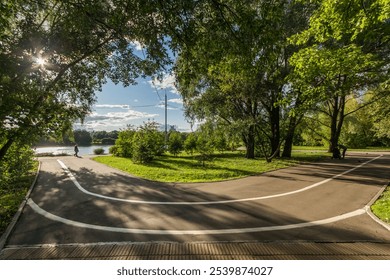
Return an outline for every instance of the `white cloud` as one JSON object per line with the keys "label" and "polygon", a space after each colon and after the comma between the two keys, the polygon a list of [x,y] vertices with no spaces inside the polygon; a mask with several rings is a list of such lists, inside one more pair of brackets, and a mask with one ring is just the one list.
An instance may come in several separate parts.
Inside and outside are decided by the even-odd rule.
{"label": "white cloud", "polygon": [[[101,114],[94,112],[87,117],[84,122],[83,126],[91,130],[112,130],[116,129],[125,128],[127,124],[135,124],[136,120],[146,119],[150,119],[160,116],[157,114],[152,114],[144,112],[136,111],[130,109],[124,112],[109,112],[105,114]],[[76,124],[77,126],[82,124]]]}
{"label": "white cloud", "polygon": [[168,102],[179,104],[183,104],[183,100],[180,98],[176,98],[174,99],[169,99]]}
{"label": "white cloud", "polygon": [[175,94],[179,94],[177,89],[175,85],[175,76],[171,74],[168,74],[164,76],[162,80],[154,79],[148,82],[152,88],[157,88],[158,90],[169,89],[170,92]]}
{"label": "white cloud", "polygon": [[124,105],[116,104],[99,104],[94,106],[96,107],[94,108],[103,109],[114,109],[112,108],[126,109],[128,110],[130,108],[129,105],[123,104]]}

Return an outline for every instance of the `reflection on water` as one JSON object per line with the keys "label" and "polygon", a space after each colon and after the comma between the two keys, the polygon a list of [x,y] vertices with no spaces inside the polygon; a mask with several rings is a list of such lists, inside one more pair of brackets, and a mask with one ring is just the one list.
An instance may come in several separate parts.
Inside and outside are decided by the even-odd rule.
{"label": "reflection on water", "polygon": [[[39,147],[35,149],[35,153],[38,154],[47,153],[51,153],[55,155],[62,154],[66,154],[73,155],[74,153],[74,146],[58,146],[56,147]],[[93,145],[91,146],[78,146],[79,150],[79,154],[80,156],[85,155],[89,155],[94,154],[94,150],[98,148],[103,148],[104,150],[105,155],[109,152],[109,148],[113,145]]]}

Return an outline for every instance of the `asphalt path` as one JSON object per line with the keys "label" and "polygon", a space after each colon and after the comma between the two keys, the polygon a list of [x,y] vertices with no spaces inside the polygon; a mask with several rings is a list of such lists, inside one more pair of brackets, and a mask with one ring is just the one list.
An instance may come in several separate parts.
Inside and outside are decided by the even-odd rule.
{"label": "asphalt path", "polygon": [[368,154],[350,154],[346,160],[328,160],[324,162],[305,164],[236,180],[212,183],[183,184],[159,183],[141,179],[106,166],[87,158],[64,157],[54,158],[41,158],[41,167],[38,179],[25,208],[7,242],[7,246],[26,246],[56,244],[75,244],[164,241],[173,242],[258,241],[382,242],[390,243],[390,230],[372,218],[368,210],[368,205],[390,180],[390,155]]}

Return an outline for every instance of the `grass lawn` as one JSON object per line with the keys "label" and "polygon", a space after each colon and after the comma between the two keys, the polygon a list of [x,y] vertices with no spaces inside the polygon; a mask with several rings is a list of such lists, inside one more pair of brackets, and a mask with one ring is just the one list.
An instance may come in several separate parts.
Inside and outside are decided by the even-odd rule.
{"label": "grass lawn", "polygon": [[[348,151],[363,152],[375,152],[386,151],[390,151],[390,147],[369,147],[365,148],[360,148],[362,149],[356,148],[348,148],[347,153]],[[328,147],[322,146],[295,146],[292,148],[296,151],[321,151],[326,152],[328,149]]]}
{"label": "grass lawn", "polygon": [[109,156],[95,157],[94,160],[132,174],[136,176],[151,180],[165,182],[206,182],[226,180],[240,178],[286,167],[297,164],[301,161],[317,160],[325,156],[329,158],[329,154],[321,152],[311,152],[307,151],[294,154],[292,159],[276,159],[269,163],[262,159],[247,160],[240,152],[229,152],[215,155],[212,161],[206,162],[204,166],[200,163],[197,156],[185,155],[175,156],[166,155],[156,158],[153,162],[146,164],[134,164],[131,159]]}
{"label": "grass lawn", "polygon": [[379,218],[383,221],[384,221],[390,224],[390,184],[379,198],[371,207],[372,212]]}
{"label": "grass lawn", "polygon": [[33,167],[29,175],[19,178],[18,182],[16,182],[11,186],[7,189],[0,189],[0,236],[3,234],[17,211],[21,203],[25,197],[31,185],[35,178],[38,167],[38,162],[35,162]]}

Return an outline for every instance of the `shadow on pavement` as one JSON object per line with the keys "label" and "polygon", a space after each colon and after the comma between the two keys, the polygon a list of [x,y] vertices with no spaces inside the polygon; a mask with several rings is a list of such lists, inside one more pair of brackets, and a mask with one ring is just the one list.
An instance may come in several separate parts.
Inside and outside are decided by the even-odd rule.
{"label": "shadow on pavement", "polygon": [[[300,218],[298,214],[289,211],[282,205],[273,205],[254,201],[224,204],[196,205],[175,205],[128,203],[99,198],[83,193],[75,186],[66,173],[41,171],[37,184],[31,196],[32,200],[45,210],[57,216],[82,223],[117,228],[151,229],[156,230],[196,230],[253,228],[304,223],[311,221]],[[177,242],[181,243],[198,242],[287,242],[305,241],[310,242],[352,242],[356,241],[373,242],[390,242],[388,232],[377,225],[365,214],[339,222],[296,229],[275,231],[234,233],[230,234],[187,234],[189,235],[128,233],[98,230],[68,225],[48,219],[34,212],[31,207],[26,206],[6,246],[16,245],[31,246],[39,244],[60,244],[64,245],[102,242],[112,244],[112,251],[116,244],[123,242]],[[222,191],[218,195],[191,188],[178,188],[171,184],[157,183],[129,176],[113,171],[110,175],[95,173],[93,169],[85,167],[75,170],[71,170],[81,185],[88,191],[113,197],[125,199],[167,202],[168,201],[217,201],[233,199]],[[372,173],[360,168],[353,178],[342,179],[361,184],[372,183]],[[314,169],[312,173],[321,178],[328,178],[351,167],[336,165],[326,174]],[[316,211],[316,205],[307,205],[305,201],[293,200],[289,203],[299,207],[305,207],[309,211]],[[382,164],[388,164],[389,159],[381,159],[374,163],[378,172],[388,171]],[[325,248],[327,254],[340,254],[343,248],[329,246]],[[253,248],[244,246],[247,254],[253,256]],[[291,178],[308,175],[290,173]],[[278,254],[283,254],[283,246],[279,246]],[[189,254],[195,253],[189,248]],[[168,254],[176,255],[173,251]]]}

